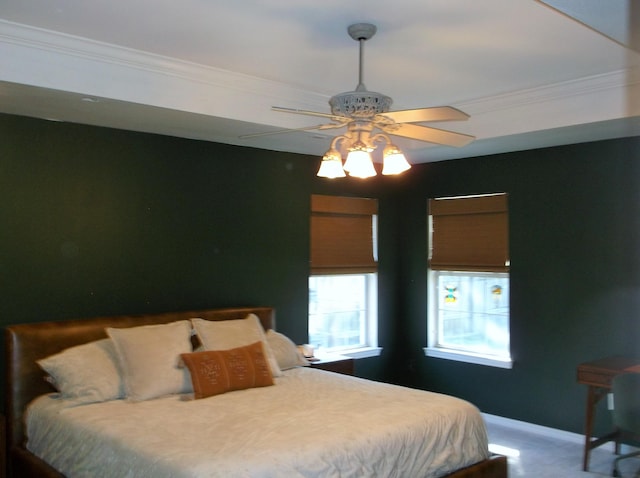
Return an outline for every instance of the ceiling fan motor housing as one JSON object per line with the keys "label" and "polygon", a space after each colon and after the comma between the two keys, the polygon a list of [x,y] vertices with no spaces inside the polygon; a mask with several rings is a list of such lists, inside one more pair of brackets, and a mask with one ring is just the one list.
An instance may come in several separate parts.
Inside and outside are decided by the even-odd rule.
{"label": "ceiling fan motor housing", "polygon": [[392,103],[392,99],[385,95],[379,93],[366,91],[356,91],[343,93],[333,96],[329,101],[331,111],[333,115],[361,118],[371,118],[378,114],[388,112]]}

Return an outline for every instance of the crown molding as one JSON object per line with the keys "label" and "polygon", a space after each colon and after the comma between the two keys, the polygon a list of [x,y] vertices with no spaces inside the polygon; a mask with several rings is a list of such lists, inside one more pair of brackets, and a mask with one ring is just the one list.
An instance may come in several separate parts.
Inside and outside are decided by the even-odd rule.
{"label": "crown molding", "polygon": [[519,108],[534,104],[548,103],[575,97],[596,95],[604,92],[621,91],[640,85],[640,67],[634,67],[576,79],[568,80],[556,83],[497,95],[465,101],[458,104],[460,108],[472,115]]}
{"label": "crown molding", "polygon": [[[314,109],[325,109],[330,96],[294,87],[278,82],[230,71],[84,38],[7,21],[0,19],[0,43],[6,48],[38,52],[47,57],[50,64],[65,59],[64,63],[76,63],[79,68],[74,68],[76,75],[82,64],[102,64],[129,71],[129,76],[136,71],[145,75],[170,78],[192,84],[267,98],[273,101],[285,101],[298,107],[303,106]],[[456,105],[472,115],[513,109],[533,104],[546,103],[573,97],[597,94],[604,91],[622,89],[640,83],[640,68],[636,67],[583,78],[569,80],[553,84],[460,102]],[[35,84],[40,75],[31,75],[27,78],[0,78],[0,80],[13,81],[39,86],[63,89],[65,85]]]}
{"label": "crown molding", "polygon": [[[328,95],[257,77],[12,22],[0,19],[0,81],[122,102],[132,105],[146,105],[165,109],[175,113],[202,115],[210,120],[225,119],[280,129],[293,129],[308,126],[308,120],[300,115],[273,114],[272,105],[284,105],[291,108],[328,112]],[[455,129],[474,135],[480,140],[624,118],[640,116],[640,67],[630,68],[492,96],[462,101],[454,105],[471,115],[471,119]],[[304,137],[265,137],[258,141],[216,136],[209,128],[203,126],[202,138],[285,151],[308,152],[312,146]],[[124,113],[113,124],[124,124],[131,128],[147,131],[147,121],[140,119],[137,125],[123,122]],[[167,126],[156,131],[166,134],[184,135],[184,128]],[[195,119],[188,127],[190,131],[197,129]],[[410,148],[423,149],[424,145],[420,143]],[[473,150],[473,146],[465,148],[464,155]]]}
{"label": "crown molding", "polygon": [[[295,99],[311,108],[326,107],[329,96],[291,86],[283,83],[151,53],[39,28],[0,19],[0,52],[4,51],[4,60],[0,59],[0,63],[10,67],[1,69],[0,80],[70,91],[64,84],[68,79],[60,67],[72,65],[72,75],[83,75],[90,81],[101,77],[91,74],[101,70],[106,66],[110,67],[111,82],[125,81],[127,90],[135,89],[135,79],[148,81],[152,78],[151,84],[169,82],[182,85],[196,96],[206,92],[213,95],[221,93],[266,98],[270,101],[290,101]],[[130,99],[118,97],[113,99]],[[147,83],[143,88],[149,88]]]}

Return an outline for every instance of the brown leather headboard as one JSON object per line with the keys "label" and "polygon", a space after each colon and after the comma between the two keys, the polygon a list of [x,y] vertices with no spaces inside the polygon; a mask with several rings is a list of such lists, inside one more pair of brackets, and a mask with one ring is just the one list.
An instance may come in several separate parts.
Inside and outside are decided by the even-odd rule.
{"label": "brown leather headboard", "polygon": [[153,324],[159,324],[198,317],[208,320],[230,320],[243,318],[250,313],[255,313],[260,319],[265,329],[275,328],[275,309],[267,307],[246,307],[176,312],[157,314],[105,317],[14,325],[6,328],[5,336],[7,392],[5,408],[7,427],[7,444],[9,449],[16,445],[23,445],[25,441],[23,415],[26,406],[37,396],[51,392],[52,388],[44,379],[44,374],[35,361],[71,347],[106,337],[105,327],[128,327]]}

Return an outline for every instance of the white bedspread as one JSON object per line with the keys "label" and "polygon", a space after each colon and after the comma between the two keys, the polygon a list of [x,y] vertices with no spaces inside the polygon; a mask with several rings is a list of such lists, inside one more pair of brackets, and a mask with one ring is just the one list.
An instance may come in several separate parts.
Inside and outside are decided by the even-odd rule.
{"label": "white bedspread", "polygon": [[199,400],[189,400],[175,396],[135,403],[122,400],[73,407],[53,395],[39,397],[29,407],[27,418],[28,449],[70,478],[129,477],[177,478],[232,477],[439,477],[455,469],[472,464],[488,457],[488,445],[483,421],[477,409],[467,402],[447,396],[306,368],[285,371],[274,386],[238,391]]}

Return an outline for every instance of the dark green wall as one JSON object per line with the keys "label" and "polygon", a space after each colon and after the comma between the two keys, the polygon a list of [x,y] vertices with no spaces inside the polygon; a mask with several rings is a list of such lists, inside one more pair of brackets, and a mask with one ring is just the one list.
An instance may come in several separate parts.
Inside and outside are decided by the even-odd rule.
{"label": "dark green wall", "polygon": [[258,158],[249,150],[180,139],[4,116],[1,120],[0,186],[2,233],[0,244],[2,263],[2,322],[37,321],[71,317],[170,310],[192,307],[239,305],[274,305],[284,321],[290,321],[291,333],[298,338],[306,334],[306,285],[298,280],[307,274],[306,218],[308,209],[309,169],[303,156],[265,153]]}
{"label": "dark green wall", "polygon": [[[575,383],[575,365],[581,361],[615,353],[635,354],[640,337],[637,317],[640,217],[636,178],[640,178],[640,144],[637,138],[414,166],[410,173],[399,178],[326,180],[315,177],[318,158],[153,135],[0,115],[0,268],[0,324],[185,309],[245,305],[271,305],[277,308],[277,328],[299,342],[306,341],[309,195],[315,193],[367,196],[379,198],[379,238],[380,344],[385,348],[381,357],[357,361],[358,375],[454,394],[469,399],[486,412],[577,432],[581,431],[585,390]],[[516,363],[511,371],[425,358],[422,349],[426,341],[426,198],[499,191],[510,194],[512,281],[512,348]]]}
{"label": "dark green wall", "polygon": [[[406,252],[401,258],[400,273],[403,295],[399,300],[404,305],[402,330],[404,358],[398,358],[403,383],[456,395],[473,401],[485,412],[575,432],[582,432],[586,389],[576,383],[576,364],[613,354],[640,355],[640,137],[429,164],[411,169],[411,186],[402,192],[404,230],[408,238]],[[509,195],[511,277],[511,349],[515,362],[512,371],[424,357],[422,349],[425,343],[426,277],[426,198],[507,191]],[[597,425],[602,429],[609,424],[608,414],[601,407]]]}
{"label": "dark green wall", "polygon": [[[232,306],[270,305],[277,309],[277,328],[299,343],[307,341],[309,212],[311,192],[360,195],[371,195],[378,189],[375,182],[316,182],[317,158],[111,129],[0,115],[0,271],[0,326],[22,322]],[[385,332],[385,310],[393,309],[395,294],[388,290],[395,282],[390,275],[395,269],[391,253],[381,263],[381,315],[382,343],[386,345],[393,336]],[[384,379],[384,357],[359,361],[358,374],[374,378]],[[380,248],[395,248],[386,238]],[[388,210],[385,200],[380,202],[381,211]],[[392,220],[393,214],[383,213]]]}

